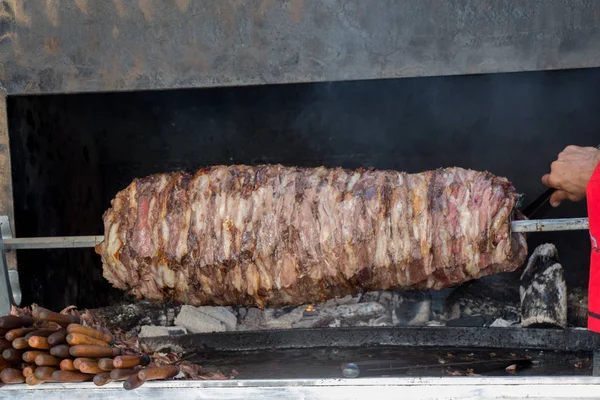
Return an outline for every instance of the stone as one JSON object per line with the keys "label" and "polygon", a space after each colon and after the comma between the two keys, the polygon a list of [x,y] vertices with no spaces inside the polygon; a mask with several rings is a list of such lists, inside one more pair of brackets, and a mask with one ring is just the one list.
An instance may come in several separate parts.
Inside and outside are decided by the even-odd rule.
{"label": "stone", "polygon": [[185,327],[189,332],[196,333],[235,331],[237,326],[237,319],[233,313],[224,307],[214,307],[210,306],[196,307],[184,305],[181,310],[175,321],[175,325]]}
{"label": "stone", "polygon": [[139,335],[140,338],[151,337],[174,336],[177,335],[187,334],[187,330],[183,327],[175,326],[171,327],[148,325],[146,325],[141,327]]}

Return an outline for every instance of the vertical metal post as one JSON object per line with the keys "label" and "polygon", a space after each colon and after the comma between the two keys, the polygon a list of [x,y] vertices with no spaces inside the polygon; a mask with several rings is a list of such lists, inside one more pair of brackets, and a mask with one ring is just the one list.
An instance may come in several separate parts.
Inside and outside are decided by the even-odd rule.
{"label": "vertical metal post", "polygon": [[592,375],[595,376],[600,376],[600,352],[599,350],[595,350],[593,354],[593,358]]}
{"label": "vertical metal post", "polygon": [[3,239],[0,234],[0,315],[7,315],[10,311],[11,305],[15,304],[10,283],[10,280],[7,262],[6,261],[6,252]]}
{"label": "vertical metal post", "polygon": [[[9,221],[12,226],[11,234],[15,234],[14,208],[12,182],[10,149],[9,144],[8,121],[7,110],[6,93],[0,88],[0,216],[8,216]],[[11,252],[6,255],[7,265],[10,271],[17,268],[16,256],[16,252]]]}

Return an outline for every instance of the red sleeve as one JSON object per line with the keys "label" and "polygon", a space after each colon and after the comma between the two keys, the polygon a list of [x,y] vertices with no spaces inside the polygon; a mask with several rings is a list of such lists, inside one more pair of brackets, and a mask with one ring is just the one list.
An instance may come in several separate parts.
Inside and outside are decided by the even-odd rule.
{"label": "red sleeve", "polygon": [[586,190],[589,224],[589,229],[591,244],[590,269],[590,274],[588,290],[588,329],[595,332],[600,333],[600,243],[597,241],[600,240],[600,163],[596,168],[588,184]]}

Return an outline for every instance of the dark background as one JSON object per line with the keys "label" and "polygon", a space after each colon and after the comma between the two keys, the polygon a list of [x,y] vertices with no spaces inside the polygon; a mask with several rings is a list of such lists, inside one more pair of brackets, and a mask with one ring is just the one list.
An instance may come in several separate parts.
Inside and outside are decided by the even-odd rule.
{"label": "dark background", "polygon": [[[307,84],[185,90],[8,97],[9,130],[12,162],[16,227],[17,236],[76,235],[102,234],[102,214],[117,191],[128,185],[132,179],[156,172],[197,168],[209,164],[272,163],[305,166],[371,167],[415,172],[452,165],[488,171],[509,178],[526,197],[526,203],[545,190],[539,181],[559,152],[568,144],[595,146],[600,143],[600,69]],[[102,278],[99,256],[89,249],[82,250],[22,251],[18,254],[24,305],[34,302],[53,308],[76,304],[80,307],[95,307],[119,301],[123,297]],[[587,232],[531,234],[530,247],[549,241],[556,243],[571,286],[587,286],[589,245]],[[586,215],[585,203],[565,205],[543,217],[573,217]]]}

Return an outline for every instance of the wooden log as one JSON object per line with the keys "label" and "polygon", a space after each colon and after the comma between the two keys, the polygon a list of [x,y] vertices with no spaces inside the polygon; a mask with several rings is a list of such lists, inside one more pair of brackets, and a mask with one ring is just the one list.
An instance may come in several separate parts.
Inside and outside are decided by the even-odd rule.
{"label": "wooden log", "polygon": [[52,374],[58,369],[51,367],[37,367],[35,370],[34,374],[37,379],[44,382],[52,381]]}
{"label": "wooden log", "polygon": [[26,351],[22,356],[22,360],[27,363],[34,363],[37,356],[42,355],[48,355],[48,353],[44,351],[36,350],[32,350],[30,351]]}
{"label": "wooden log", "polygon": [[80,323],[80,318],[76,316],[68,314],[62,314],[51,311],[46,309],[39,310],[39,319],[46,321],[53,322],[65,327],[72,323]]}
{"label": "wooden log", "polygon": [[140,387],[144,384],[144,381],[139,378],[137,374],[134,374],[130,376],[124,381],[123,386],[125,390],[133,390]]}
{"label": "wooden log", "polygon": [[108,358],[117,356],[121,354],[121,349],[117,348],[113,348],[100,346],[84,345],[75,345],[70,348],[70,352],[71,356],[76,357],[99,358]]}
{"label": "wooden log", "polygon": [[57,382],[62,382],[66,383],[71,382],[84,382],[93,380],[94,375],[77,372],[69,371],[55,371],[52,375],[52,379]]}
{"label": "wooden log", "polygon": [[567,325],[567,289],[562,266],[559,262],[557,248],[552,244],[542,244],[536,248],[529,259],[526,267],[521,276],[520,285],[521,313],[521,323],[522,327],[541,328],[548,327],[565,329]]}
{"label": "wooden log", "polygon": [[165,366],[145,368],[138,372],[138,377],[143,381],[168,379],[174,377],[179,373],[179,369],[173,365],[165,365]]}
{"label": "wooden log", "polygon": [[14,368],[5,368],[0,374],[0,379],[3,383],[8,384],[16,384],[25,382],[25,378],[23,375],[22,370]]}
{"label": "wooden log", "polygon": [[[70,324],[67,328],[67,333],[70,334],[84,335],[91,338],[99,340],[108,344],[112,342],[113,338],[111,334],[101,332],[93,328],[84,326],[79,324]],[[85,344],[83,343],[75,343],[78,344]]]}
{"label": "wooden log", "polygon": [[116,368],[115,367],[114,364],[113,359],[109,358],[103,358],[98,361],[98,365],[102,370],[110,372],[111,371]]}
{"label": "wooden log", "polygon": [[67,333],[66,330],[62,329],[55,332],[48,336],[48,343],[54,346],[66,343],[66,337]]}
{"label": "wooden log", "polygon": [[22,361],[22,356],[23,352],[22,351],[11,348],[12,349],[7,349],[3,351],[2,355],[5,360],[11,363],[19,362]]}
{"label": "wooden log", "polygon": [[177,304],[145,301],[141,301],[133,304],[128,304],[105,307],[89,310],[101,318],[104,326],[112,331],[119,329],[126,333],[138,335],[142,325],[172,326],[176,317],[179,313],[181,306]]}
{"label": "wooden log", "polygon": [[97,339],[83,334],[73,332],[75,333],[69,333],[66,338],[68,344],[73,345],[89,345],[106,347],[110,347],[108,343],[102,340]]}
{"label": "wooden log", "polygon": [[150,359],[146,354],[140,356],[134,355],[128,355],[118,356],[114,358],[113,362],[114,368],[121,368],[125,369],[128,368],[132,368],[139,365],[144,365],[142,366],[149,365]]}
{"label": "wooden log", "polygon": [[48,343],[48,339],[46,337],[36,336],[32,336],[29,340],[28,342],[31,347],[35,349],[46,350],[50,350],[53,346]]}
{"label": "wooden log", "polygon": [[60,365],[61,359],[58,358],[48,354],[41,354],[35,357],[35,364],[38,366],[59,367]]}
{"label": "wooden log", "polygon": [[17,328],[28,327],[33,324],[33,319],[28,316],[23,316],[19,317],[10,315],[6,316],[0,317],[0,328],[9,329],[13,329]]}
{"label": "wooden log", "polygon": [[37,330],[36,328],[17,328],[9,331],[5,334],[5,338],[10,341],[14,341],[15,339],[23,337],[27,335],[28,333],[33,332]]}
{"label": "wooden log", "polygon": [[50,354],[53,356],[63,359],[70,358],[70,354],[69,349],[70,351],[70,346],[68,345],[62,344],[52,347],[50,350]]}
{"label": "wooden log", "polygon": [[73,360],[67,359],[65,359],[61,361],[60,366],[60,370],[67,371],[77,371],[77,370],[74,366]]}
{"label": "wooden log", "polygon": [[20,337],[15,339],[12,341],[12,347],[15,349],[20,350],[24,350],[29,348],[30,347],[27,340],[26,341],[24,337]]}
{"label": "wooden log", "polygon": [[113,381],[110,377],[110,373],[108,372],[101,372],[103,373],[96,374],[93,379],[93,383],[97,386],[103,386]]}

